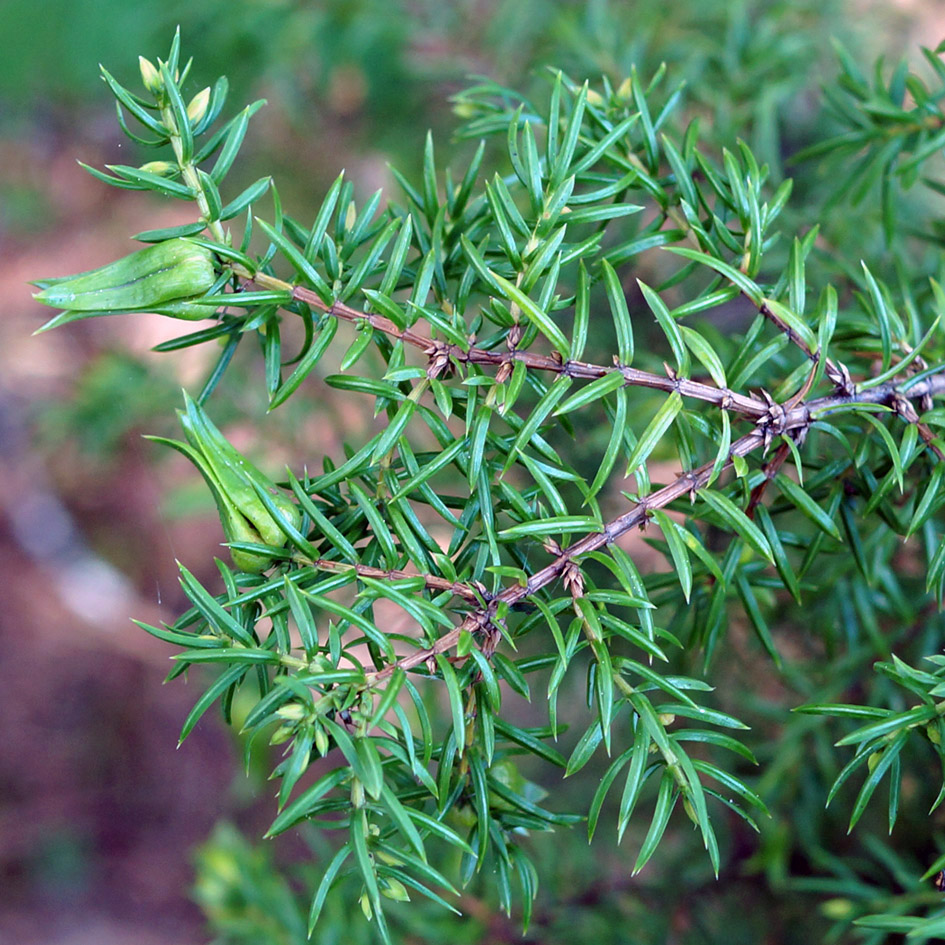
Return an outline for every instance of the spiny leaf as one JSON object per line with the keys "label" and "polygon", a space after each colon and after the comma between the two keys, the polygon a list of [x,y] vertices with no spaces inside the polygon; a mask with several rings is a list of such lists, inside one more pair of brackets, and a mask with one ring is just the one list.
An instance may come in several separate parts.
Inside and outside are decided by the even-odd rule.
{"label": "spiny leaf", "polygon": [[729,499],[723,494],[706,489],[699,491],[698,495],[731,529],[751,547],[763,557],[774,565],[774,559],[770,545],[762,532],[733,501]]}

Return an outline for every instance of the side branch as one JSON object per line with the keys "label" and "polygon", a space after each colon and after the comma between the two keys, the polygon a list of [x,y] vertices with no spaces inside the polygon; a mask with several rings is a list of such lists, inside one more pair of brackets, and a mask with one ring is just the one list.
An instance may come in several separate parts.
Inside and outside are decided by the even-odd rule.
{"label": "side branch", "polygon": [[[676,376],[669,367],[665,377],[623,365],[605,366],[516,350],[495,351],[438,341],[401,327],[382,315],[362,312],[338,302],[327,304],[313,291],[233,264],[235,275],[266,288],[290,292],[293,298],[344,321],[365,324],[423,352],[428,357],[430,377],[445,372],[450,363],[490,365],[507,374],[512,363],[520,361],[530,369],[547,371],[572,378],[593,380],[619,370],[627,385],[646,387],[705,401],[754,421],[755,428],[731,444],[723,469],[730,469],[736,457],[744,457],[760,447],[767,450],[775,436],[789,435],[799,442],[816,419],[853,404],[884,404],[908,422],[917,424],[924,442],[941,461],[943,454],[930,432],[920,422],[911,401],[919,399],[928,404],[934,396],[945,394],[945,370],[910,385],[898,379],[858,392],[845,366],[826,361],[826,375],[838,388],[833,394],[803,402],[813,381],[814,370],[801,390],[785,404],[777,404],[764,391],[762,399]],[[432,644],[366,676],[371,687],[390,677],[398,668],[409,670],[456,646],[465,631],[482,636],[482,652],[490,657],[499,634],[493,622],[499,605],[515,605],[559,579],[569,580],[579,558],[612,543],[634,528],[645,526],[651,511],[665,507],[687,494],[694,500],[698,490],[708,483],[717,464],[711,461],[690,472],[680,473],[676,481],[637,501],[630,510],[563,550],[554,548],[555,560],[529,577],[525,585],[513,584],[497,595],[487,594],[481,584],[453,582],[441,577],[320,559],[311,563],[317,568],[335,572],[350,570],[370,578],[396,580],[421,577],[429,590],[446,591],[475,605],[462,622]],[[765,303],[758,310],[775,324],[816,364],[823,354],[813,350]],[[770,465],[773,474],[787,456],[784,447]],[[752,508],[760,499],[760,492],[752,498]]]}
{"label": "side branch", "polygon": [[[694,498],[696,491],[707,484],[714,468],[714,462],[709,462],[693,471],[680,475],[676,481],[654,492],[637,502],[632,509],[607,524],[602,531],[589,534],[562,551],[556,559],[544,568],[531,575],[525,586],[513,585],[497,596],[496,600],[512,605],[533,594],[559,578],[576,558],[599,549],[636,527],[644,527],[652,510],[659,509],[688,494]],[[764,444],[764,431],[754,430],[732,443],[724,469],[729,469],[735,456],[745,456]],[[805,427],[811,419],[798,417],[793,429]]]}
{"label": "side branch", "polygon": [[[422,351],[434,362],[444,364],[450,361],[499,367],[510,362],[521,361],[530,369],[547,371],[575,378],[594,380],[616,370],[621,372],[629,385],[671,392],[678,391],[681,395],[705,401],[757,421],[770,415],[770,401],[740,394],[705,383],[679,378],[671,370],[664,376],[622,365],[604,366],[578,361],[563,361],[560,357],[516,351],[491,351],[475,347],[464,349],[457,345],[437,341],[408,329],[402,329],[387,317],[359,311],[339,302],[327,305],[314,291],[288,283],[263,273],[251,273],[240,265],[232,264],[233,273],[265,288],[289,291],[294,298],[336,318],[353,323],[367,322],[371,327]],[[826,374],[838,387],[837,393],[807,402],[806,408],[817,413],[851,403],[880,403],[892,405],[895,397],[906,396],[908,400],[925,399],[945,393],[945,373],[934,374],[917,384],[912,384],[904,395],[898,389],[901,382],[894,381],[863,391],[857,391],[847,368],[827,359]],[[758,310],[794,339],[797,335],[763,304]],[[795,395],[786,406],[792,415],[806,407]],[[802,350],[814,363],[822,356],[797,339]]]}
{"label": "side branch", "polygon": [[559,357],[514,350],[502,352],[473,347],[465,349],[458,345],[435,340],[408,329],[402,329],[387,317],[357,310],[339,302],[328,305],[313,291],[301,286],[296,286],[263,273],[252,273],[235,263],[232,268],[237,275],[264,288],[291,291],[293,298],[343,321],[368,324],[373,328],[421,351],[428,356],[434,376],[443,372],[450,362],[493,366],[499,368],[521,361],[528,369],[546,371],[578,379],[593,380],[615,371],[622,372],[627,386],[638,386],[670,392],[677,391],[682,395],[712,403],[722,409],[753,419],[757,419],[767,414],[768,406],[764,401],[712,385],[677,377],[671,372],[664,376],[618,364],[610,366],[598,365],[574,360],[564,361]]}
{"label": "side branch", "polygon": [[445,591],[480,606],[484,601],[488,602],[492,596],[480,582],[452,582],[439,576],[395,569],[385,569],[364,565],[321,558],[313,560],[299,557],[308,565],[320,570],[335,573],[355,572],[359,577],[366,577],[377,580],[388,580],[392,581],[422,578],[425,586],[432,590],[441,592]]}
{"label": "side branch", "polygon": [[[652,510],[659,509],[688,494],[694,499],[696,492],[709,482],[715,462],[710,462],[690,472],[679,474],[676,481],[656,491],[634,504],[633,508],[605,525],[601,532],[591,533],[558,553],[552,562],[530,576],[525,586],[514,584],[490,600],[486,612],[481,610],[466,617],[461,625],[443,635],[430,647],[416,652],[377,672],[367,674],[372,685],[387,678],[398,668],[409,669],[455,646],[464,630],[475,633],[489,626],[492,614],[498,604],[515,605],[557,580],[571,573],[578,558],[606,546],[636,527],[644,527]],[[778,433],[791,435],[798,439],[803,437],[818,415],[829,414],[831,408],[840,408],[852,403],[887,404],[893,406],[903,397],[895,383],[890,382],[858,393],[841,393],[816,399],[784,411],[778,419]],[[728,469],[737,456],[746,456],[760,447],[766,448],[771,438],[771,431],[764,423],[732,443],[724,469]],[[909,388],[908,398],[918,398],[945,394],[945,373],[931,376]],[[781,456],[772,461],[777,464]]]}
{"label": "side branch", "polygon": [[[530,576],[525,586],[513,585],[495,597],[488,610],[493,612],[497,603],[514,605],[562,577],[572,569],[577,558],[611,543],[633,528],[645,526],[649,511],[666,505],[688,493],[693,494],[708,481],[715,463],[708,463],[648,496],[630,510],[608,524],[602,532],[590,534],[562,551],[549,565]],[[464,631],[477,632],[490,625],[491,615],[482,611],[467,616],[461,625],[446,633],[431,646],[402,658],[380,670],[367,674],[368,685],[375,685],[392,675],[398,667],[405,670],[419,665],[456,645]],[[732,444],[725,469],[731,465],[733,457],[750,453],[764,442],[764,433],[758,429],[747,434]],[[804,426],[806,422],[799,417],[796,426]]]}
{"label": "side branch", "polygon": [[[531,575],[525,586],[517,585],[511,586],[497,596],[496,600],[512,605],[535,593],[563,575],[573,560],[612,542],[633,528],[645,526],[650,511],[664,507],[688,493],[693,500],[698,489],[707,485],[715,463],[710,462],[692,471],[680,474],[676,481],[652,493],[635,504],[633,508],[607,524],[601,532],[589,534],[562,551],[549,565]],[[833,395],[816,399],[783,412],[778,418],[778,434],[790,434],[799,439],[804,436],[818,415],[829,413],[832,407],[838,408],[853,403],[887,404],[902,412],[904,403],[912,406],[894,382],[889,383],[858,393]],[[724,468],[728,470],[736,456],[746,456],[759,447],[767,447],[771,437],[771,430],[763,424],[732,443]],[[909,399],[945,394],[945,373],[934,375],[911,387],[907,394]],[[941,454],[934,444],[929,445],[940,458]]]}

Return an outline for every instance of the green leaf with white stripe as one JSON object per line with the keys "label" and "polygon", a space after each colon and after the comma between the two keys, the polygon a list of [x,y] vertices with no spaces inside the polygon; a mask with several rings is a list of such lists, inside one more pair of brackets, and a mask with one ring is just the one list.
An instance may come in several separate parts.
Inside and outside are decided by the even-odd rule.
{"label": "green leaf with white stripe", "polygon": [[498,286],[503,296],[518,306],[529,318],[538,329],[550,342],[564,359],[568,359],[570,355],[570,346],[566,337],[548,313],[542,310],[535,301],[530,298],[516,286],[508,280],[490,270],[490,276]]}
{"label": "green leaf with white stripe", "polygon": [[698,495],[732,531],[744,540],[750,547],[774,565],[774,557],[769,543],[761,530],[733,501],[723,494],[709,490],[699,490]]}
{"label": "green leaf with white stripe", "polygon": [[634,348],[633,331],[626,299],[624,291],[615,270],[607,260],[603,258],[601,265],[604,284],[616,332],[618,350],[617,357],[620,364],[625,366],[631,364],[634,356]]}
{"label": "green leaf with white stripe", "polygon": [[677,325],[686,345],[706,369],[717,386],[724,389],[726,385],[726,379],[724,369],[720,358],[702,335],[694,329],[685,325]]}
{"label": "green leaf with white stripe", "polygon": [[615,369],[596,379],[566,400],[553,414],[557,416],[571,412],[589,403],[599,400],[623,386],[626,382],[622,373]]}
{"label": "green leaf with white stripe", "polygon": [[686,545],[680,534],[681,527],[669,517],[668,513],[656,508],[651,514],[652,519],[658,524],[666,540],[674,566],[674,570],[680,583],[685,599],[689,603],[692,586],[692,570]]}
{"label": "green leaf with white stripe", "polygon": [[682,396],[674,390],[669,396],[653,418],[637,442],[628,460],[627,469],[627,477],[639,467],[644,464],[665,433],[672,424],[683,407]]}
{"label": "green leaf with white stripe", "polygon": [[656,318],[668,341],[676,361],[676,370],[679,375],[688,377],[690,369],[690,357],[678,325],[659,295],[647,285],[641,281],[637,280],[640,288],[648,305]]}
{"label": "green leaf with white stripe", "polygon": [[807,517],[826,533],[838,541],[842,541],[842,537],[837,526],[825,510],[800,486],[782,472],[777,475],[775,481],[783,495]]}

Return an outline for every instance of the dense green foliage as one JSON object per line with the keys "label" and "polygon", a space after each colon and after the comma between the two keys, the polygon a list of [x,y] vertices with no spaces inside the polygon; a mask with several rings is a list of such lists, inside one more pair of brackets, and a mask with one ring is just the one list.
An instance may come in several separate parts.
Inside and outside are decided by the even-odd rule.
{"label": "dense green foliage", "polygon": [[[268,176],[232,194],[226,183],[259,102],[224,121],[225,79],[184,101],[189,72],[176,38],[165,61],[141,60],[143,97],[104,73],[129,138],[160,151],[156,161],[88,170],[107,184],[193,202],[193,223],[136,235],[156,248],[71,279],[40,279],[41,299],[69,306],[44,327],[102,315],[157,311],[171,318],[208,320],[159,349],[219,344],[217,366],[180,413],[186,442],[163,439],[195,463],[213,492],[231,555],[211,588],[180,568],[191,608],[170,626],[140,626],[178,649],[173,677],[209,665],[218,671],[183,724],[182,739],[216,702],[230,721],[238,699],[249,754],[277,744],[278,811],[267,835],[298,832],[313,850],[290,888],[264,856],[225,832],[203,854],[198,890],[224,941],[333,940],[359,902],[367,935],[387,940],[429,910],[462,908],[461,889],[484,891],[528,928],[552,833],[624,834],[625,874],[661,871],[665,885],[737,869],[738,847],[751,844],[753,869],[778,889],[799,862],[809,887],[832,896],[827,914],[839,936],[853,925],[867,942],[908,930],[920,942],[945,925],[932,877],[945,863],[921,826],[945,796],[945,656],[940,655],[945,567],[943,535],[945,309],[934,201],[945,134],[945,63],[929,50],[930,85],[903,67],[865,79],[850,59],[829,99],[841,128],[806,156],[839,160],[830,207],[785,229],[792,186],[755,154],[771,142],[703,140],[700,103],[662,67],[592,84],[553,69],[529,96],[484,79],[455,96],[461,139],[482,140],[464,164],[446,169],[428,135],[418,180],[394,172],[403,197],[357,200],[354,185],[340,173],[310,222],[290,215]],[[258,348],[270,411],[311,386],[369,402],[378,421],[372,436],[297,472],[260,471],[233,448],[211,420],[241,344]],[[878,190],[882,254],[864,261],[846,255],[830,215],[871,200]],[[845,807],[842,826],[868,830],[870,862],[829,852],[839,835],[822,806]],[[664,565],[642,572],[633,554],[639,529]],[[925,215],[899,213],[911,187],[925,187]],[[927,845],[895,843],[902,824]],[[301,324],[301,351],[282,345]],[[417,933],[435,941],[436,918]]]}

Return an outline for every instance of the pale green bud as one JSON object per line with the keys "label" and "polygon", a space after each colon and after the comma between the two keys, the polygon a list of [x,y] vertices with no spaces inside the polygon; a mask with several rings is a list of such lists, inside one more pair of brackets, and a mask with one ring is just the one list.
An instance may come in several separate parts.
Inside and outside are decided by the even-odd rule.
{"label": "pale green bud", "polygon": [[406,902],[410,901],[410,897],[406,889],[402,883],[393,877],[384,877],[385,886],[380,890],[382,895],[392,900],[397,901]]}
{"label": "pale green bud", "polygon": [[202,120],[206,113],[209,104],[211,91],[210,87],[206,87],[194,96],[186,108],[187,115],[192,125],[196,125]]}
{"label": "pale green bud", "polygon": [[169,176],[177,170],[177,165],[172,162],[162,160],[148,162],[141,166],[140,170],[160,176]]}
{"label": "pale green bud", "polygon": [[143,83],[146,89],[156,95],[163,91],[163,84],[159,70],[149,60],[142,56],[139,56],[139,67]]}
{"label": "pale green bud", "polygon": [[297,703],[290,703],[287,705],[283,706],[276,710],[276,715],[287,721],[297,721],[301,720],[305,713],[304,707]]}
{"label": "pale green bud", "polygon": [[837,897],[827,900],[821,904],[820,908],[822,913],[828,918],[834,920],[846,920],[852,917],[855,910],[854,905],[849,899]]}

